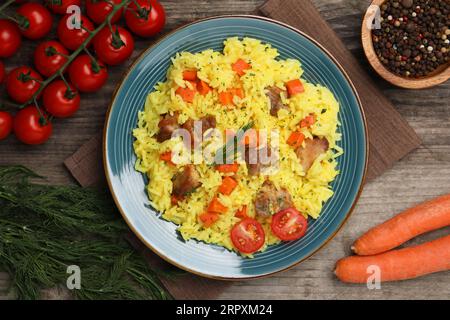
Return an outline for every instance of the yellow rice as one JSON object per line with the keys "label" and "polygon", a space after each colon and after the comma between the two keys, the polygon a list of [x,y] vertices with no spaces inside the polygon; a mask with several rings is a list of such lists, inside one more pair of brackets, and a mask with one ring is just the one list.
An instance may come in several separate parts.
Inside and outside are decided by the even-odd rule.
{"label": "yellow rice", "polygon": [[[172,60],[172,64],[167,72],[167,80],[156,85],[147,97],[144,110],[139,112],[137,128],[132,132],[135,138],[134,147],[137,158],[135,168],[149,177],[147,191],[152,204],[158,211],[163,212],[163,218],[178,225],[178,230],[184,239],[195,239],[219,245],[234,251],[230,236],[230,229],[241,220],[233,215],[243,205],[248,205],[248,216],[255,217],[253,201],[257,192],[266,178],[272,181],[276,187],[284,187],[289,191],[297,210],[315,219],[319,217],[323,204],[334,194],[329,185],[338,174],[336,158],[344,152],[335,143],[341,139],[337,130],[339,105],[331,92],[323,86],[311,84],[302,79],[305,92],[291,98],[283,97],[285,102],[289,105],[289,110],[280,110],[277,118],[269,114],[269,101],[264,93],[264,89],[274,85],[283,89],[287,81],[300,78],[303,72],[300,61],[293,59],[280,60],[276,49],[258,40],[250,38],[229,38],[224,43],[224,52],[209,50],[198,53],[180,52]],[[248,175],[246,165],[241,164],[238,173],[238,186],[229,196],[219,195],[220,202],[229,208],[227,213],[221,215],[219,220],[209,228],[204,228],[197,217],[204,212],[222,181],[222,174],[204,162],[195,165],[201,177],[202,186],[175,206],[171,205],[172,177],[183,165],[172,166],[159,159],[161,153],[171,150],[181,142],[173,139],[158,143],[154,135],[159,131],[158,124],[162,114],[179,112],[179,124],[183,123],[189,118],[198,119],[208,114],[216,116],[218,130],[233,129],[237,130],[253,120],[255,129],[261,128],[279,130],[280,154],[279,170],[274,175],[252,177]],[[317,122],[309,129],[303,128],[302,131],[307,138],[313,136],[327,137],[330,147],[326,154],[320,156],[314,163],[310,170],[305,174],[294,151],[285,141],[301,120],[311,113],[317,114]],[[237,106],[232,109],[226,108],[220,104],[216,91],[223,91],[237,86],[235,74],[230,65],[240,58],[250,62],[252,67],[241,79],[246,98],[235,100]],[[182,72],[187,69],[197,69],[199,78],[209,84],[215,91],[203,96],[196,94],[193,104],[185,103],[174,91],[179,87],[189,86],[183,79]],[[270,223],[265,219],[257,218],[265,230],[266,238],[262,251],[269,245],[280,242],[270,231]],[[211,141],[212,147],[220,148],[224,144],[220,141]]]}

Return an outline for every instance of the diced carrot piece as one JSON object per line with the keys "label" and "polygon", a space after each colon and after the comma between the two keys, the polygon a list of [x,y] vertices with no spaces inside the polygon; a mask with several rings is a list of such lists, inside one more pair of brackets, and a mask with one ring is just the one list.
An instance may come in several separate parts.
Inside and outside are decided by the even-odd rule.
{"label": "diced carrot piece", "polygon": [[214,197],[208,207],[207,211],[210,213],[227,213],[225,212],[229,209],[221,203],[217,197]]}
{"label": "diced carrot piece", "polygon": [[293,131],[295,132],[292,132],[287,141],[288,142],[286,143],[295,148],[300,147],[303,142],[305,138],[304,134],[298,131]]}
{"label": "diced carrot piece", "polygon": [[302,83],[301,80],[297,79],[289,81],[286,84],[286,86],[289,96],[292,96],[296,94],[302,93],[304,92],[304,88]]}
{"label": "diced carrot piece", "polygon": [[243,145],[249,145],[253,147],[255,147],[259,146],[260,142],[260,136],[258,131],[253,129],[252,129],[244,133],[243,139],[242,139],[240,143]]}
{"label": "diced carrot piece", "polygon": [[233,96],[231,92],[227,91],[223,92],[220,92],[219,95],[219,99],[220,101],[223,106],[228,106],[233,105]]}
{"label": "diced carrot piece", "polygon": [[196,81],[197,79],[197,70],[193,69],[194,70],[187,70],[183,71],[183,80],[192,81]]}
{"label": "diced carrot piece", "polygon": [[229,91],[233,96],[237,96],[242,99],[244,98],[244,90],[241,88],[232,88],[234,89],[230,89]]}
{"label": "diced carrot piece", "polygon": [[[187,87],[185,88],[180,87],[176,90],[176,94],[180,96],[186,102],[191,103],[194,101],[195,93],[196,95],[196,90],[191,89]],[[194,87],[195,89],[195,86]]]}
{"label": "diced carrot piece", "polygon": [[215,223],[219,218],[219,215],[215,213],[209,213],[207,212],[200,215],[199,218],[202,222],[204,227],[209,227]]}
{"label": "diced carrot piece", "polygon": [[234,163],[232,164],[227,164],[217,165],[216,168],[219,172],[224,173],[235,173],[237,172],[239,168],[239,164],[238,163]]}
{"label": "diced carrot piece", "polygon": [[239,76],[241,76],[245,75],[245,73],[244,71],[251,68],[251,65],[242,59],[238,59],[235,63],[232,64],[232,70],[236,72]]}
{"label": "diced carrot piece", "polygon": [[160,155],[160,160],[164,161],[171,165],[175,165],[172,160],[172,152],[170,151],[166,151],[168,152],[165,152],[161,154]]}
{"label": "diced carrot piece", "polygon": [[171,201],[172,205],[177,205],[180,200],[181,202],[184,198],[183,196],[179,196],[173,195],[171,197]]}
{"label": "diced carrot piece", "polygon": [[236,187],[238,183],[237,182],[236,180],[228,176],[227,176],[223,178],[221,186],[218,189],[219,192],[225,195],[230,195]]}
{"label": "diced carrot piece", "polygon": [[248,217],[247,214],[247,205],[244,205],[241,209],[237,210],[235,214],[235,217],[243,219]]}
{"label": "diced carrot piece", "polygon": [[197,83],[197,91],[198,91],[200,95],[204,96],[208,94],[211,90],[210,86],[205,82],[201,80]]}
{"label": "diced carrot piece", "polygon": [[316,122],[316,118],[315,114],[312,114],[307,116],[306,115],[305,119],[304,119],[300,122],[300,126],[301,128],[310,127]]}

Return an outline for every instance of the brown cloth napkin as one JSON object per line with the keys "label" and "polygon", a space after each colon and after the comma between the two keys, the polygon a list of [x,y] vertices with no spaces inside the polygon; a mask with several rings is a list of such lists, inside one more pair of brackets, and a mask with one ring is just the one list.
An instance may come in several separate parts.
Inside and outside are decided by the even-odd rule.
{"label": "brown cloth napkin", "polygon": [[[367,178],[371,179],[380,175],[397,161],[420,145],[420,140],[413,130],[394,108],[390,101],[377,88],[370,77],[362,68],[357,61],[309,0],[269,0],[258,9],[263,15],[288,24],[310,35],[331,52],[347,72],[355,85],[361,99],[368,123],[370,148],[368,173]],[[80,148],[74,155],[65,160],[65,164],[77,181],[83,186],[93,185],[104,179],[101,157],[101,137],[94,137]],[[161,277],[161,281],[172,295],[177,299],[215,299],[230,283],[202,278],[192,274],[186,274],[174,280]],[[150,264],[156,269],[173,268],[149,250],[146,250],[136,237],[129,235],[128,240],[135,248],[144,252]]]}

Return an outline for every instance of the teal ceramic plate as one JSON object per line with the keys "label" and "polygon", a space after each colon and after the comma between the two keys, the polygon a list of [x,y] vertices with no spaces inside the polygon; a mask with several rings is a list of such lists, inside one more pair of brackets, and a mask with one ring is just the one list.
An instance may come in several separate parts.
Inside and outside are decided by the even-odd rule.
{"label": "teal ceramic plate", "polygon": [[[104,135],[104,162],[107,179],[115,201],[128,225],[147,246],[164,259],[181,268],[203,276],[222,279],[241,279],[265,276],[287,269],[309,257],[331,239],[343,224],[352,210],[361,190],[365,174],[368,150],[365,120],[356,92],[348,77],[332,56],[313,40],[299,31],[290,27],[268,19],[250,16],[222,16],[199,21],[181,28],[170,34],[144,52],[132,66],[115,92],[106,120]],[[330,89],[337,98],[341,106],[340,119],[343,139],[340,144],[345,149],[345,154],[339,158],[339,169],[341,173],[333,184],[335,195],[327,202],[319,219],[311,221],[307,235],[295,242],[283,243],[270,247],[263,253],[257,253],[253,259],[246,259],[221,247],[193,241],[183,242],[177,234],[175,225],[160,218],[160,214],[151,207],[145,191],[145,177],[134,169],[135,157],[132,146],[133,142],[132,129],[137,125],[137,112],[142,110],[146,96],[158,81],[163,81],[172,56],[181,51],[198,52],[206,49],[223,50],[223,40],[234,36],[256,38],[271,44],[278,49],[282,59],[291,58],[299,59],[305,72],[303,77],[310,82],[322,84]]]}

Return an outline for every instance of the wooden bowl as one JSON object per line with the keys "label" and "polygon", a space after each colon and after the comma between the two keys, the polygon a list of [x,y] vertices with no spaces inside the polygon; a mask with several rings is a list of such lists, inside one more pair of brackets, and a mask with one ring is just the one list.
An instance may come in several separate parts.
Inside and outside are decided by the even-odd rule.
{"label": "wooden bowl", "polygon": [[376,11],[386,0],[373,0],[370,6],[366,12],[363,20],[361,33],[362,43],[366,57],[373,68],[380,76],[392,84],[403,88],[412,89],[420,89],[432,87],[445,82],[450,78],[450,60],[446,65],[442,65],[427,76],[419,78],[409,78],[400,76],[395,74],[385,67],[379,59],[375,51],[372,40],[372,28],[371,30],[372,23],[376,15]]}

